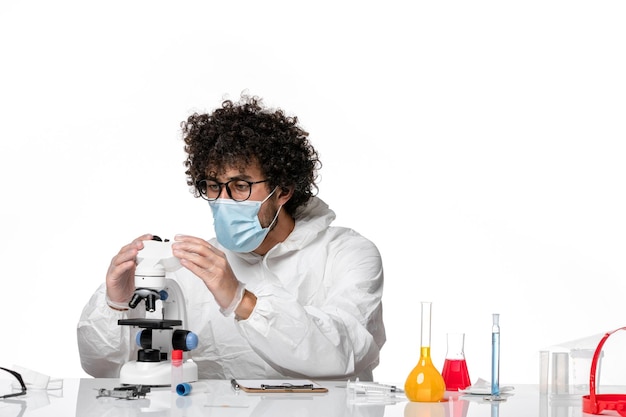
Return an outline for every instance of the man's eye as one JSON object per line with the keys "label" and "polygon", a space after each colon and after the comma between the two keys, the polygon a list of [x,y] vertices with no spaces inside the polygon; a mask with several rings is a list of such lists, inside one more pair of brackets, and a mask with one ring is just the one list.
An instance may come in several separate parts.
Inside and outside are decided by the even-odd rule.
{"label": "man's eye", "polygon": [[242,181],[238,181],[233,184],[236,191],[245,192],[246,192],[249,190],[250,186],[248,183]]}

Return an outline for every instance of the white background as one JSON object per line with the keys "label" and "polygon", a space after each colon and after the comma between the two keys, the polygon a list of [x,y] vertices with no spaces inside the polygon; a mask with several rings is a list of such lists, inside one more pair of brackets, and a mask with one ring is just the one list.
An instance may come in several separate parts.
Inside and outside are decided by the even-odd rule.
{"label": "white background", "polygon": [[237,99],[243,89],[299,118],[322,159],[319,195],[337,212],[336,224],[351,227],[375,242],[383,255],[386,277],[384,304],[388,339],[375,378],[402,383],[417,361],[420,342],[420,300],[433,301],[432,359],[440,370],[446,353],[446,331],[466,332],[465,352],[472,380],[490,377],[491,313],[501,313],[502,336],[501,383],[538,382],[538,351],[546,346],[624,326],[626,199],[624,188],[626,149],[626,4],[622,1],[329,1],[302,2],[284,1],[3,1],[0,5],[0,261],[2,266],[0,366],[20,365],[56,377],[82,377],[74,332],[82,307],[103,279],[110,260],[121,246],[146,231],[168,237],[181,232],[210,238],[213,234],[209,206],[191,196],[185,182],[180,124],[193,111],[211,111],[225,98]]}

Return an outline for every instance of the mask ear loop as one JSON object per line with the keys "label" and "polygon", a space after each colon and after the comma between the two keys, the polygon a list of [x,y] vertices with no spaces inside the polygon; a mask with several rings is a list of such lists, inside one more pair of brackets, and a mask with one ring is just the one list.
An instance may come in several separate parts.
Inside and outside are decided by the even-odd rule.
{"label": "mask ear loop", "polygon": [[[266,229],[271,230],[278,218],[278,216],[283,206],[284,205],[280,205],[274,218],[270,224]],[[261,205],[267,201],[276,191],[278,189],[278,185],[265,199],[261,201]]]}
{"label": "mask ear loop", "polygon": [[268,227],[269,231],[273,227],[278,218],[278,216],[283,206],[281,205],[280,205],[274,218]]}
{"label": "mask ear loop", "polygon": [[261,204],[265,203],[275,192],[278,188],[278,185],[265,199],[261,201]]}

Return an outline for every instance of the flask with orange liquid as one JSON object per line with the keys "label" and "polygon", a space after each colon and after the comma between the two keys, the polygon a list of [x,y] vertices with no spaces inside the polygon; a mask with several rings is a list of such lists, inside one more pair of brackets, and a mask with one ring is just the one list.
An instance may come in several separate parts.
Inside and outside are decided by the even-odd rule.
{"label": "flask with orange liquid", "polygon": [[443,399],[446,390],[445,383],[441,374],[436,368],[433,363],[430,354],[430,340],[431,314],[432,302],[421,302],[421,340],[420,357],[418,363],[408,376],[405,383],[405,393],[410,401],[419,402],[437,402]]}

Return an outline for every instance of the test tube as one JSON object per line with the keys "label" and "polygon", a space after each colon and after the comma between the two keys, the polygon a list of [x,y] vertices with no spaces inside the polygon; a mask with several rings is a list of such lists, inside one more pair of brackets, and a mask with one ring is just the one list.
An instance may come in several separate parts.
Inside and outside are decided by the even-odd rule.
{"label": "test tube", "polygon": [[553,362],[552,367],[552,394],[569,394],[569,353],[565,352],[553,352],[552,355]]}
{"label": "test tube", "polygon": [[548,394],[548,390],[549,366],[549,351],[540,351],[540,364],[539,369],[540,377],[539,382],[540,394],[544,395]]}
{"label": "test tube", "polygon": [[209,386],[206,381],[199,381],[195,382],[185,382],[181,383],[176,386],[176,393],[180,396],[187,396],[193,393],[204,393],[209,392]]}
{"label": "test tube", "polygon": [[184,373],[183,366],[183,350],[172,350],[171,355],[171,389],[175,394],[177,385],[183,382],[183,377]]}
{"label": "test tube", "polygon": [[500,337],[499,314],[495,313],[493,314],[492,335],[492,366],[491,397],[500,397],[499,378],[500,349]]}

